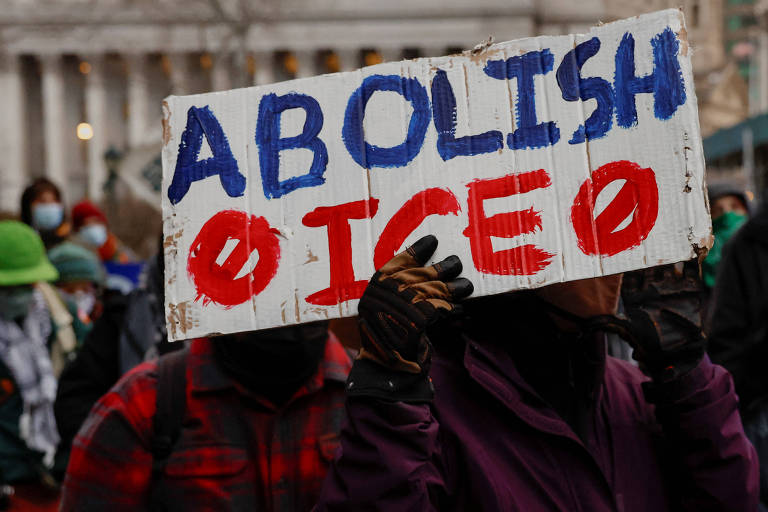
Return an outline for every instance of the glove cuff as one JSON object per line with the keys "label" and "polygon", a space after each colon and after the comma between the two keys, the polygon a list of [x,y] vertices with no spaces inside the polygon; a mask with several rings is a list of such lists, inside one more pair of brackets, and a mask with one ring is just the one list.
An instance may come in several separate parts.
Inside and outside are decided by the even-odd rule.
{"label": "glove cuff", "polygon": [[649,369],[649,373],[653,380],[662,384],[670,382],[685,376],[691,371],[698,366],[703,356],[703,352],[699,357],[682,362],[676,362],[676,364],[667,366],[662,369]]}
{"label": "glove cuff", "polygon": [[346,387],[348,397],[370,397],[393,402],[399,401],[407,403],[421,403],[432,402],[434,395],[434,388],[428,374],[424,373],[417,374],[394,371],[372,361],[368,359],[356,359],[347,380]]}
{"label": "glove cuff", "polygon": [[711,364],[706,354],[684,372],[677,371],[673,378],[654,378],[641,384],[646,401],[653,404],[660,405],[672,403],[679,400],[690,393],[697,387],[697,383],[702,377],[703,373]]}

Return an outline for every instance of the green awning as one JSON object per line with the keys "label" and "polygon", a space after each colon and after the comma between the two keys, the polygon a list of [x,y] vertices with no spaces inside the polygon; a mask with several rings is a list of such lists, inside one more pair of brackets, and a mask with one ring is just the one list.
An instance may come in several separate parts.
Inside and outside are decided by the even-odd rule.
{"label": "green awning", "polygon": [[728,128],[722,129],[711,135],[703,140],[704,155],[706,160],[712,160],[742,152],[742,132],[748,128],[752,130],[754,146],[759,146],[768,142],[768,113],[764,113],[750,118],[742,122]]}

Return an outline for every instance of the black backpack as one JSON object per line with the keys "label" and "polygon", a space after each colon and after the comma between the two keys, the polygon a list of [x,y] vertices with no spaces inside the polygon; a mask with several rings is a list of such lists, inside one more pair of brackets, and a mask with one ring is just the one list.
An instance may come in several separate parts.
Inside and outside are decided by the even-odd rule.
{"label": "black backpack", "polygon": [[189,347],[166,354],[160,358],[157,365],[158,375],[156,393],[156,410],[153,420],[153,434],[151,448],[153,459],[152,480],[154,484],[161,478],[167,462],[179,437],[186,409],[186,372]]}

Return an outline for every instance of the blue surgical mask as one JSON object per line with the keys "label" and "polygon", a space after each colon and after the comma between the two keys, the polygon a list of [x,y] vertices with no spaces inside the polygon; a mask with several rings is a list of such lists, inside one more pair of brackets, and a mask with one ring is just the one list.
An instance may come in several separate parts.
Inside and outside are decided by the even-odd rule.
{"label": "blue surgical mask", "polygon": [[102,224],[91,224],[84,227],[79,231],[79,235],[82,240],[93,247],[100,247],[107,241],[107,233],[106,226]]}
{"label": "blue surgical mask", "polygon": [[48,231],[52,230],[60,226],[63,220],[63,208],[61,204],[57,203],[41,203],[32,207],[32,219],[33,225],[37,230]]}
{"label": "blue surgical mask", "polygon": [[24,317],[28,314],[30,306],[34,298],[34,289],[30,286],[28,287],[0,288],[0,318],[10,321]]}

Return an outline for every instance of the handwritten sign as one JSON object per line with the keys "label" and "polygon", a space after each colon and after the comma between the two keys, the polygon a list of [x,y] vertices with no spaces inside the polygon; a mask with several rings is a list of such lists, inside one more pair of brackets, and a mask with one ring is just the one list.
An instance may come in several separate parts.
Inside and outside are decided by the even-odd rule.
{"label": "handwritten sign", "polygon": [[711,228],[705,196],[704,167],[690,60],[682,12],[668,10],[596,27],[589,34],[524,39],[458,55],[381,64],[354,71],[224,92],[168,98],[164,104],[163,195],[166,272],[166,308],[170,339],[259,329],[356,314],[357,303],[373,271],[423,234],[434,233],[441,242],[434,261],[456,253],[464,263],[464,275],[474,282],[476,296],[610,274],[687,259],[708,246]]}

